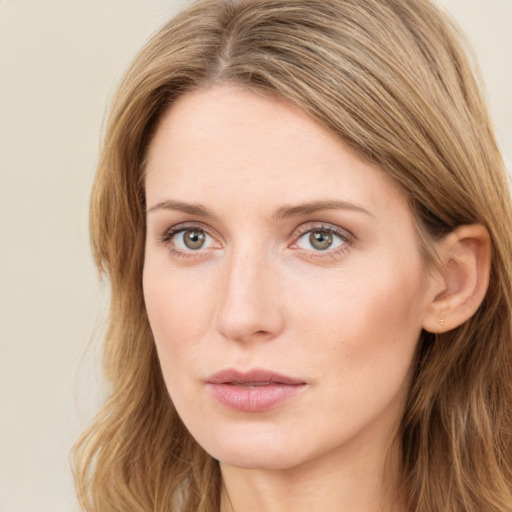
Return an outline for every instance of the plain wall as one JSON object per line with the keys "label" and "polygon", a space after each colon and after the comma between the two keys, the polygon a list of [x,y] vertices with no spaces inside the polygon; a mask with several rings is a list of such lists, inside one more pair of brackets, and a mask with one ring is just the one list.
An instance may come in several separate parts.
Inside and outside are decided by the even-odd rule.
{"label": "plain wall", "polygon": [[[0,0],[0,485],[0,512],[67,512],[76,510],[67,456],[70,447],[101,401],[98,348],[107,300],[106,287],[98,284],[89,249],[87,221],[89,194],[94,172],[106,105],[119,78],[137,49],[184,1],[139,0]],[[512,0],[443,0],[470,36],[481,64],[499,137],[511,170],[512,142]]]}

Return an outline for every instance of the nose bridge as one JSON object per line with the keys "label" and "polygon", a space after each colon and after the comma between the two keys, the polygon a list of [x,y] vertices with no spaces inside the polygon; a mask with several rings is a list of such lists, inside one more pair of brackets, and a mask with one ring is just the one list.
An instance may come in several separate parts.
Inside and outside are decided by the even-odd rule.
{"label": "nose bridge", "polygon": [[218,306],[217,319],[217,329],[225,337],[233,340],[242,341],[250,339],[255,336],[269,338],[277,335],[282,328],[283,320],[277,298],[276,291],[277,278],[275,265],[267,251],[261,247],[257,248],[253,247],[240,247],[232,251],[226,260],[224,272],[222,273],[221,294]]}

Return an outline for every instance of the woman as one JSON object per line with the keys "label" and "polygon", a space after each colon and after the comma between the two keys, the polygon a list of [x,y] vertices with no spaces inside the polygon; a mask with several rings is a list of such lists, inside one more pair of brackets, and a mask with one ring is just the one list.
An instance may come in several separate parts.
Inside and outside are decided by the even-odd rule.
{"label": "woman", "polygon": [[137,57],[121,85],[110,116],[92,198],[91,231],[97,265],[111,280],[112,300],[105,346],[105,372],[111,386],[110,398],[75,450],[77,487],[84,511],[276,511],[280,510],[421,511],[512,511],[511,419],[511,213],[507,178],[483,101],[453,26],[426,0],[236,0],[205,0],[195,3],[160,30]]}

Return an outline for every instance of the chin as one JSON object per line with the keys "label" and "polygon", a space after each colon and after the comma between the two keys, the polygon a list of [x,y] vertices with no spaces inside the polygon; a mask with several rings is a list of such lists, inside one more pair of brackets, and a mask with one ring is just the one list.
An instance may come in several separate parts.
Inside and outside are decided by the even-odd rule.
{"label": "chin", "polygon": [[196,438],[200,445],[214,458],[223,464],[246,469],[277,470],[289,469],[300,465],[315,455],[309,458],[305,442],[299,443],[291,436],[281,432],[255,433],[245,433],[237,435],[231,432],[218,437],[205,439]]}
{"label": "chin", "polygon": [[276,450],[268,450],[266,446],[260,446],[254,449],[238,450],[219,450],[217,456],[210,452],[221,464],[251,470],[286,470],[300,465],[304,460],[297,454],[286,453],[284,449]]}

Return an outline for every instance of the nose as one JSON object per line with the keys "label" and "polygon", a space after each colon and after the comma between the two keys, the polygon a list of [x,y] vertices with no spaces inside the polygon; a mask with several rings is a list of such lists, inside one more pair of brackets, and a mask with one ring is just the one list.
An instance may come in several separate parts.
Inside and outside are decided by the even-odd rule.
{"label": "nose", "polygon": [[244,253],[232,254],[225,266],[220,285],[220,292],[216,320],[216,328],[222,336],[233,341],[246,342],[252,340],[266,340],[274,338],[279,335],[284,326],[284,318],[283,314],[284,304],[280,302],[281,291],[283,284],[277,269],[268,256],[249,249]]}

